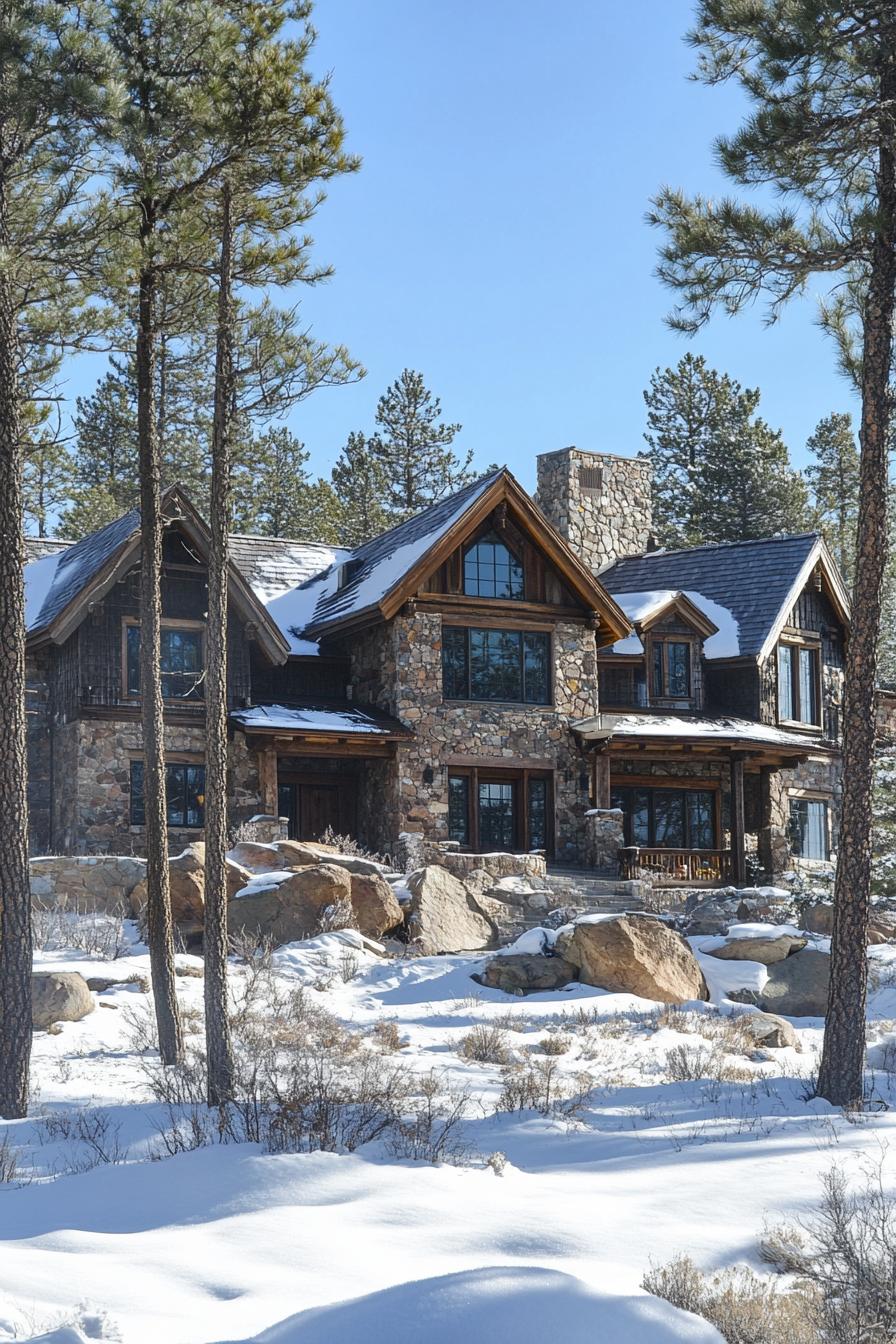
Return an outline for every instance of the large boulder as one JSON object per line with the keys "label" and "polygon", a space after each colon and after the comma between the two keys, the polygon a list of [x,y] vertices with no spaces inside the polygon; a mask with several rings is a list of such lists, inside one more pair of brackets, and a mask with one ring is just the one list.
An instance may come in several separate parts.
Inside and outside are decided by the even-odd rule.
{"label": "large boulder", "polygon": [[250,870],[227,857],[226,862],[227,896],[231,901],[238,893],[250,883],[254,875]]}
{"label": "large boulder", "polygon": [[253,873],[282,870],[289,866],[273,844],[265,844],[249,841],[240,841],[228,852],[228,858]]}
{"label": "large boulder", "polygon": [[43,1030],[60,1021],[79,1021],[94,1010],[95,1003],[87,983],[83,976],[75,972],[52,971],[33,973],[31,978],[32,1028]]}
{"label": "large boulder", "polygon": [[747,1040],[756,1048],[800,1048],[799,1041],[793,1026],[785,1019],[772,1013],[759,1012],[744,1015],[738,1019],[738,1026]]}
{"label": "large boulder", "polygon": [[770,967],[767,980],[759,996],[760,1007],[765,1011],[789,1017],[807,1016],[823,1017],[827,1010],[830,967],[830,955],[813,948],[805,948]]}
{"label": "large boulder", "polygon": [[731,938],[719,947],[705,949],[710,955],[719,959],[749,961],[770,965],[782,961],[790,955],[804,948],[807,942],[806,938],[784,933],[776,935],[757,935]]}
{"label": "large boulder", "polygon": [[482,950],[494,945],[497,940],[495,925],[484,913],[479,899],[445,868],[439,865],[430,865],[410,875],[407,884],[412,896],[408,920],[408,935],[414,950],[421,955],[431,955]]}
{"label": "large boulder", "polygon": [[694,955],[681,935],[651,916],[622,915],[603,918],[586,917],[575,924],[572,930],[558,935],[556,952],[577,967],[579,981],[614,992],[625,992],[660,1002],[676,1003],[709,999],[708,987]]}
{"label": "large boulder", "polygon": [[874,908],[870,913],[868,932],[868,945],[877,945],[891,941],[896,938],[896,911],[888,909]]}
{"label": "large boulder", "polygon": [[351,902],[351,879],[344,870],[330,865],[317,865],[300,868],[289,877],[269,887],[261,887],[230,901],[228,908],[228,923],[231,931],[272,938],[276,945],[280,945],[312,936],[318,930],[324,910],[339,904],[349,907]]}
{"label": "large boulder", "polygon": [[495,957],[487,963],[479,979],[482,984],[517,996],[552,990],[563,987],[576,978],[576,967],[562,957],[533,954],[510,954]]}
{"label": "large boulder", "polygon": [[833,902],[819,902],[811,905],[805,905],[800,912],[800,927],[812,933],[827,937],[831,935],[833,926]]}
{"label": "large boulder", "polygon": [[[200,931],[204,923],[205,875],[205,846],[203,842],[197,842],[188,846],[182,853],[169,860],[169,872],[172,921],[183,930]],[[147,889],[145,879],[132,890],[129,900],[132,912],[137,917],[142,916],[147,900]]]}
{"label": "large boulder", "polygon": [[349,873],[350,885],[350,899],[359,931],[369,937],[377,939],[399,926],[403,920],[403,912],[390,884],[379,874],[366,875]]}

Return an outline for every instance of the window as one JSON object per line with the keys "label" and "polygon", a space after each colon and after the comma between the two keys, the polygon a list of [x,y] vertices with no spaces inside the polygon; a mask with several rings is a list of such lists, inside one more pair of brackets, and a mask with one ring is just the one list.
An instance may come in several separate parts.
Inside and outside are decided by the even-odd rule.
{"label": "window", "polygon": [[[163,625],[161,632],[161,672],[162,694],[165,699],[203,699],[203,628]],[[126,628],[126,688],[128,696],[140,696],[140,625],[129,624]]]}
{"label": "window", "polygon": [[448,778],[448,838],[466,849],[481,852],[534,851],[551,852],[553,841],[552,786],[550,773],[526,769],[500,770],[471,765],[450,771]]}
{"label": "window", "polygon": [[599,701],[602,706],[647,706],[646,677],[643,665],[630,665],[600,667]]}
{"label": "window", "polygon": [[811,859],[827,860],[829,856],[828,833],[828,806],[825,801],[806,798],[790,798],[790,821],[791,853],[796,856]]}
{"label": "window", "polygon": [[533,704],[551,704],[550,636],[545,633],[446,626],[443,630],[443,698],[483,701],[506,701]]}
{"label": "window", "polygon": [[448,781],[449,793],[448,804],[449,808],[448,821],[449,839],[465,847],[470,845],[469,820],[469,776],[450,775]]}
{"label": "window", "polygon": [[524,596],[524,573],[522,565],[495,533],[489,532],[468,549],[464,556],[464,591],[465,595],[521,600]]}
{"label": "window", "polygon": [[819,649],[813,646],[783,644],[778,645],[778,719],[820,726],[819,703]]}
{"label": "window", "polygon": [[[184,763],[168,763],[166,769],[167,824],[171,827],[198,829],[204,825],[205,769],[204,765]],[[144,790],[144,762],[132,760],[130,772],[130,819],[132,825],[140,826],[145,825]]]}
{"label": "window", "polygon": [[716,792],[711,790],[663,788],[618,787],[611,791],[611,806],[623,810],[626,844],[640,847],[701,850],[716,848]]}
{"label": "window", "polygon": [[691,695],[690,644],[683,641],[654,641],[652,645],[653,654],[652,695],[657,698],[686,698]]}

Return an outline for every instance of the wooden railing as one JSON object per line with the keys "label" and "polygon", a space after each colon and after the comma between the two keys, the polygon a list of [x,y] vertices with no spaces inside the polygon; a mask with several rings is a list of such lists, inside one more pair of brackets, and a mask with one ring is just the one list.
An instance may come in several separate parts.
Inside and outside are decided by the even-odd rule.
{"label": "wooden railing", "polygon": [[623,879],[636,879],[642,875],[650,877],[656,885],[686,883],[717,883],[730,881],[732,876],[732,858],[730,850],[699,850],[644,848],[630,847],[621,851],[621,866]]}

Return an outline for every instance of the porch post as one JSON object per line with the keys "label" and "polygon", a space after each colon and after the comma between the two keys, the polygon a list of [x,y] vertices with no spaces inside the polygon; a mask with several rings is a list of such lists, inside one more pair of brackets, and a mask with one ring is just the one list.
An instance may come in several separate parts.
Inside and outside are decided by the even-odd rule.
{"label": "porch post", "polygon": [[742,753],[731,753],[731,834],[733,879],[736,885],[743,886],[746,881],[744,796],[744,757]]}
{"label": "porch post", "polygon": [[279,816],[277,756],[274,744],[266,744],[258,750],[259,787],[263,812],[272,816]]}
{"label": "porch post", "polygon": [[608,809],[610,805],[610,761],[607,752],[596,752],[594,756],[594,807],[600,809]]}

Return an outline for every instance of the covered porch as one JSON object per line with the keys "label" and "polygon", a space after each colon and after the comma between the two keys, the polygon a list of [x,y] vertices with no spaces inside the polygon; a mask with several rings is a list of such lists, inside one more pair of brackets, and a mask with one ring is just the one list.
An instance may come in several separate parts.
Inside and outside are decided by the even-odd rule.
{"label": "covered porch", "polygon": [[624,716],[600,715],[572,726],[593,754],[593,794],[596,810],[621,814],[617,862],[619,876],[627,879],[648,878],[654,886],[710,887],[748,884],[748,858],[752,853],[756,866],[765,867],[762,844],[772,822],[772,780],[779,770],[793,768],[825,749],[792,733],[753,721],[645,714]]}

